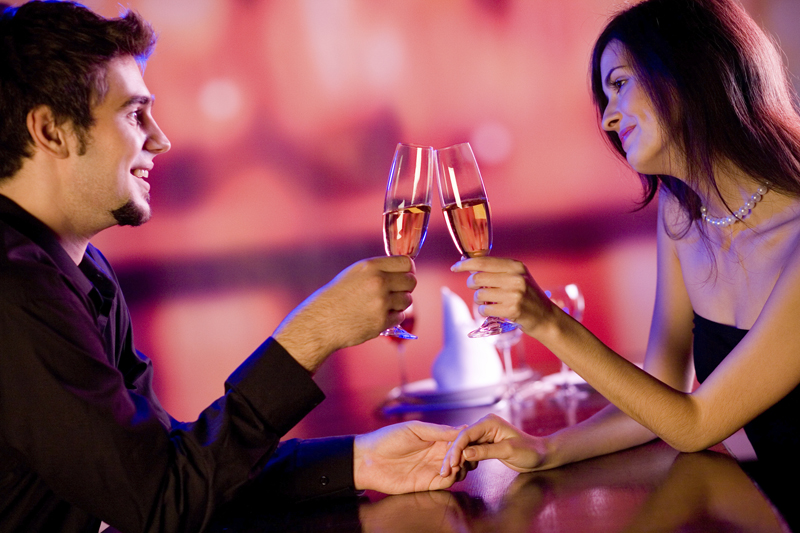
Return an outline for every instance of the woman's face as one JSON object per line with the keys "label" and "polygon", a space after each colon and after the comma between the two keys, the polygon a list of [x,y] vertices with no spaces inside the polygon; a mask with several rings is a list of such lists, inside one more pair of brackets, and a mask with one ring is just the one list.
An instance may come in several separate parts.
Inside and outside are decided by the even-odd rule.
{"label": "woman's face", "polygon": [[603,90],[609,101],[602,116],[602,126],[604,130],[618,133],[627,160],[633,169],[640,173],[653,175],[660,174],[675,175],[675,170],[671,164],[669,147],[659,123],[656,111],[625,54],[624,46],[618,41],[611,41],[606,47],[601,56],[600,69],[603,82]]}

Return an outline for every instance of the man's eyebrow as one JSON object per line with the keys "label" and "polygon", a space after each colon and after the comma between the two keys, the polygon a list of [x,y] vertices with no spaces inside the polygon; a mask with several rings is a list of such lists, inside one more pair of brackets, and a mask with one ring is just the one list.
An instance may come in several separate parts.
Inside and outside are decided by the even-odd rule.
{"label": "man's eyebrow", "polygon": [[123,103],[120,107],[125,108],[134,105],[149,105],[153,103],[155,99],[155,95],[138,95],[130,98]]}

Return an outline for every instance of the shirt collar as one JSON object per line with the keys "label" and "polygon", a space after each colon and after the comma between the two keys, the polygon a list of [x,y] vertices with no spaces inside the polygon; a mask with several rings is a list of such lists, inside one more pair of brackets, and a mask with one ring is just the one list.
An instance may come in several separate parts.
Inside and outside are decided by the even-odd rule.
{"label": "shirt collar", "polygon": [[83,293],[88,295],[93,290],[93,285],[71,258],[60,244],[55,233],[45,224],[7,197],[0,195],[0,219],[35,243],[49,256],[59,269],[67,275]]}

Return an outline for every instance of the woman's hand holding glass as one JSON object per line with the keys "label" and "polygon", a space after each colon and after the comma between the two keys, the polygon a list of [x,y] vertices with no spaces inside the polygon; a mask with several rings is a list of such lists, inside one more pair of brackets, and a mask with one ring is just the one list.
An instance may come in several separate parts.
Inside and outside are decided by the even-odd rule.
{"label": "woman's hand holding glass", "polygon": [[462,260],[451,267],[452,272],[471,272],[466,285],[475,291],[474,300],[481,315],[501,317],[514,322],[528,335],[537,338],[537,333],[542,326],[549,324],[557,316],[559,309],[535,281],[524,264],[515,260],[485,256]]}
{"label": "woman's hand holding glass", "polygon": [[[469,143],[461,143],[436,151],[438,164],[438,179],[440,199],[446,222],[453,241],[463,259],[488,256],[492,247],[492,228],[489,204],[484,185],[475,157]],[[483,324],[477,329],[468,334],[470,338],[491,336],[512,331],[518,327],[515,323],[496,316],[488,316]]]}

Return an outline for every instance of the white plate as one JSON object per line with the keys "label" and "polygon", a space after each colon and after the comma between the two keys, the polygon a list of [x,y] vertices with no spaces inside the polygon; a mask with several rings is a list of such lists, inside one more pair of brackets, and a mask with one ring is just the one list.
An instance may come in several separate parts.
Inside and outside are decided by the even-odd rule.
{"label": "white plate", "polygon": [[[473,388],[445,391],[438,389],[435,379],[429,378],[407,384],[403,390],[396,386],[389,394],[382,410],[386,414],[415,411],[452,409],[493,405],[501,400],[506,390],[505,382],[491,385]],[[536,375],[530,368],[514,371],[514,383],[520,383],[535,379]]]}

